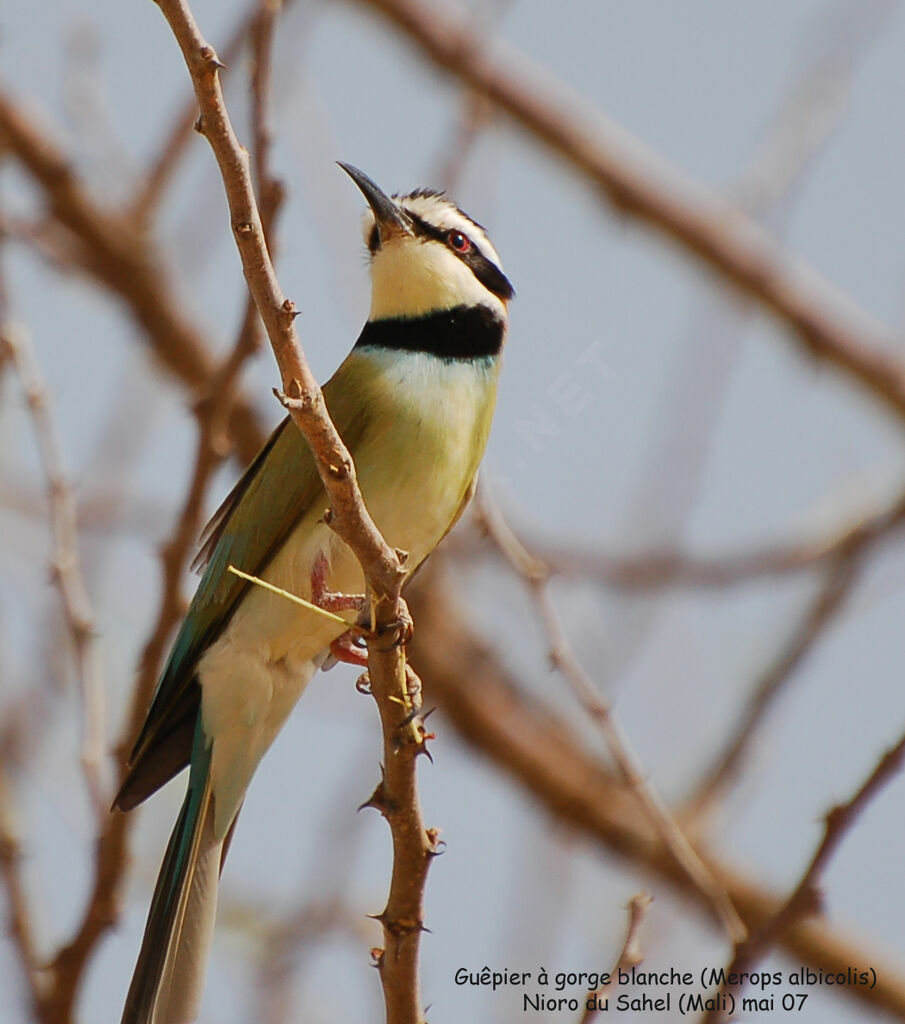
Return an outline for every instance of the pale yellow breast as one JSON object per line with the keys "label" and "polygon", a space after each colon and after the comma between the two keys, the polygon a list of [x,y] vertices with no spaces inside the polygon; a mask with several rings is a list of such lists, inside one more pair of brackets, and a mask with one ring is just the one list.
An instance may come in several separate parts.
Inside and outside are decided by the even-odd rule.
{"label": "pale yellow breast", "polygon": [[495,362],[444,361],[421,353],[390,352],[366,349],[359,357],[369,363],[368,398],[375,428],[368,430],[353,453],[365,502],[377,525],[391,545],[407,551],[413,568],[422,561],[442,538],[458,509],[483,457],[495,400],[497,371]]}

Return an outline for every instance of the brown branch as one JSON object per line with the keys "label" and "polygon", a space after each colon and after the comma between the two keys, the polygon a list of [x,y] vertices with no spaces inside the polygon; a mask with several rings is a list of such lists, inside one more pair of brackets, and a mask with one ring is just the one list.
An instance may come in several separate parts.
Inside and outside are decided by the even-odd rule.
{"label": "brown branch", "polygon": [[560,623],[548,589],[549,572],[544,564],[527,551],[508,525],[484,485],[480,488],[478,499],[479,522],[498,546],[515,572],[521,577],[531,595],[547,636],[552,664],[558,669],[589,716],[599,729],[623,779],[635,795],[662,840],[691,881],[711,901],[729,936],[736,944],[747,932],[725,890],[696,852],[650,780],[646,776],[640,763],[610,706],[601,696],[575,655]]}
{"label": "brown branch", "polygon": [[693,253],[733,285],[763,304],[794,331],[806,352],[853,379],[901,418],[905,417],[905,364],[893,354],[899,348],[892,334],[838,292],[800,259],[789,255],[765,230],[727,201],[690,180],[622,128],[535,68],[525,56],[497,41],[492,47],[475,38],[469,14],[454,2],[426,4],[421,0],[359,0],[361,5],[378,10],[411,39],[426,57],[501,108],[532,136],[568,163],[572,168],[599,188],[617,209],[649,225]]}
{"label": "brown branch", "polygon": [[[824,835],[797,886],[782,905],[746,939],[736,945],[734,955],[726,972],[729,976],[751,971],[801,918],[811,916],[819,912],[822,901],[819,885],[821,875],[840,844],[866,806],[891,779],[902,770],[905,759],[905,733],[897,743],[882,756],[870,774],[852,797],[845,803],[834,806],[825,816]],[[718,1024],[725,1019],[722,1012],[714,1009],[705,1017],[705,1024]],[[725,992],[740,990],[740,986],[726,986]]]}
{"label": "brown branch", "polygon": [[[124,489],[111,481],[101,483],[87,491],[80,490],[77,511],[77,527],[80,534],[100,533],[109,538],[110,534],[117,531],[134,534],[146,538],[159,531],[159,524],[171,510],[171,506],[159,495],[145,495],[128,502],[128,508],[119,507],[124,503]],[[4,478],[0,483],[0,505],[6,511],[30,520],[40,515],[47,496],[24,475],[26,473],[4,472]]]}
{"label": "brown branch", "polygon": [[[232,350],[209,382],[207,395],[196,407],[198,436],[191,482],[174,530],[160,551],[163,578],[156,620],[139,660],[138,678],[132,694],[130,709],[115,751],[120,783],[124,777],[128,752],[144,719],[171,634],[185,611],[181,579],[198,535],[210,482],[225,453],[223,434],[236,400],[237,381],[245,362],[259,344],[258,318],[253,302],[249,299]],[[71,940],[58,953],[53,963],[53,986],[48,996],[48,1022],[63,1024],[69,1021],[85,966],[97,943],[119,916],[120,895],[126,872],[128,841],[136,816],[116,813],[109,816],[97,843],[93,884],[80,927]],[[278,210],[274,205],[269,212],[271,223]]]}
{"label": "brown branch", "polygon": [[93,808],[99,823],[106,814],[100,779],[101,764],[105,753],[105,697],[102,660],[91,603],[84,580],[78,552],[78,534],[75,505],[65,472],[59,436],[50,410],[48,393],[29,336],[22,326],[0,321],[0,348],[4,348],[17,371],[30,412],[46,483],[53,546],[52,559],[52,578],[59,593],[66,623],[74,651],[80,687],[80,703],[82,719],[81,760]]}
{"label": "brown branch", "polygon": [[[163,577],[157,617],[139,660],[138,678],[133,691],[129,711],[115,750],[120,783],[124,777],[128,753],[144,719],[172,631],[184,613],[182,576],[198,535],[209,483],[224,454],[217,442],[233,398],[235,380],[250,350],[248,342],[249,323],[246,315],[235,346],[212,382],[211,399],[198,405],[199,433],[191,482],[173,534],[160,550]],[[69,942],[59,950],[52,964],[53,983],[47,998],[46,1024],[69,1024],[86,964],[101,938],[119,917],[121,894],[128,862],[128,840],[137,817],[113,812],[97,840],[92,886],[80,926]]]}
{"label": "brown branch", "polygon": [[277,17],[283,8],[283,0],[259,0],[258,11],[251,25],[252,57],[251,84],[251,120],[253,143],[252,147],[254,179],[260,209],[264,239],[272,260],[274,256],[273,238],[270,226],[275,212],[281,204],[284,192],[282,184],[271,174],[269,163],[269,157],[272,138],[269,109],[270,103],[273,36]]}
{"label": "brown branch", "polygon": [[[194,128],[197,117],[197,106],[193,93],[176,116],[164,141],[158,148],[158,154],[145,178],[144,184],[132,203],[131,213],[137,222],[145,224],[150,222],[194,136]],[[255,0],[243,15],[221,50],[222,60],[229,67],[236,62],[261,16],[261,3]]]}
{"label": "brown branch", "polygon": [[[345,766],[337,785],[331,786],[335,799],[327,799],[327,810],[322,820],[308,825],[319,837],[316,862],[305,866],[301,879],[301,893],[298,902],[267,927],[262,942],[257,943],[260,950],[256,975],[256,1024],[283,1024],[298,1019],[299,1013],[293,1013],[293,1001],[299,969],[306,953],[316,953],[322,949],[326,937],[339,933],[340,938],[354,939],[357,947],[373,938],[374,926],[349,905],[350,881],[356,860],[363,852],[364,819],[335,813],[337,806],[350,804],[360,788],[362,772],[373,763],[369,751],[363,750]],[[247,932],[260,933],[261,906],[259,901],[253,899],[239,918]],[[220,905],[223,923],[228,927],[238,918],[231,907]]]}
{"label": "brown branch", "polygon": [[295,330],[295,309],[281,293],[268,252],[265,234],[253,191],[248,154],[238,143],[226,110],[219,80],[220,63],[213,49],[205,42],[184,0],[157,0],[186,59],[200,108],[199,131],[208,139],[222,174],[234,233],[247,282],[272,345],[282,378],[282,401],[310,446],[330,504],[328,523],[359,559],[373,603],[373,623],[380,638],[369,643],[369,676],[381,719],[384,738],[384,778],[372,800],[390,821],[394,850],[394,863],[387,907],[381,916],[386,946],[377,956],[384,991],[388,1024],[417,1024],[423,1019],[417,973],[420,932],[423,927],[423,888],[437,835],[424,829],[420,816],[415,780],[415,761],[426,739],[409,690],[403,653],[397,643],[410,632],[410,621],[399,591],[405,577],[404,556],[388,547],[364,507],[350,454],[328,416],[321,392],[309,368]]}
{"label": "brown branch", "polygon": [[[333,943],[338,939],[354,940],[359,949],[361,941],[366,941],[361,911],[348,906],[339,893],[324,897],[314,898],[285,919],[274,923],[266,932],[262,943],[259,937],[261,925],[261,907],[258,902],[249,907],[246,915],[252,935],[259,949],[255,1001],[255,1024],[281,1024],[304,1019],[303,1014],[294,1010],[292,1002],[298,963],[307,951],[319,951],[328,943]],[[230,908],[222,907],[224,923],[229,924]]]}
{"label": "brown branch", "polygon": [[310,445],[331,506],[329,524],[356,554],[375,593],[381,598],[390,598],[389,604],[381,601],[383,616],[394,610],[405,571],[397,556],[385,543],[365,510],[348,450],[328,417],[321,392],[305,358],[294,325],[296,313],[293,303],[284,297],[273,270],[252,185],[247,151],[240,145],[228,117],[219,80],[221,64],[212,47],[205,42],[187,5],[179,0],[160,0],[159,5],[179,44],[188,67],[201,111],[197,128],[209,141],[223,178],[235,238],[247,282],[272,345],[282,379],[281,400]]}
{"label": "brown branch", "polygon": [[32,920],[21,871],[21,846],[15,823],[11,797],[9,790],[5,764],[0,764],[0,876],[2,876],[8,907],[7,934],[17,956],[28,994],[29,1014],[36,1020],[42,1020],[40,1011],[42,1003],[40,964],[36,946]]}
{"label": "brown branch", "polygon": [[[80,244],[80,261],[100,284],[119,297],[142,330],[156,356],[169,371],[191,389],[201,388],[209,381],[215,366],[205,338],[176,302],[160,256],[148,236],[130,216],[107,211],[92,200],[63,153],[47,133],[38,131],[35,118],[27,116],[7,95],[0,90],[0,145],[14,156],[43,193],[52,216]],[[255,413],[246,399],[238,400],[230,418],[230,433],[243,460],[251,461],[264,439]]]}
{"label": "brown branch", "polygon": [[[375,917],[382,924],[384,946],[371,952],[380,974],[384,997],[387,1024],[422,1024],[424,1018],[419,979],[420,934],[424,929],[424,894],[429,864],[438,851],[439,832],[424,827],[416,785],[415,763],[419,754],[427,753],[426,741],[433,737],[426,733],[420,713],[421,683],[405,662],[404,652],[397,647],[387,653],[397,663],[387,670],[375,671],[369,667],[370,688],[378,705],[384,740],[382,774],[381,781],[366,804],[379,810],[390,826],[393,846],[393,864],[390,888],[385,909]],[[407,681],[404,691],[400,693],[397,683],[400,673]]]}
{"label": "brown branch", "polygon": [[[500,661],[497,650],[475,634],[450,596],[450,582],[443,570],[442,555],[436,554],[407,592],[418,626],[410,651],[425,682],[426,699],[437,704],[461,737],[509,777],[563,825],[587,837],[634,868],[658,878],[689,899],[689,905],[713,920],[713,905],[689,879],[651,825],[631,792],[580,743],[573,727],[517,684]],[[878,974],[876,987],[855,986],[838,990],[874,1010],[884,1010],[905,1021],[905,976],[897,964],[851,940],[845,930],[834,931],[826,922],[797,920],[782,933],[778,942],[791,959],[815,969],[844,974],[849,967],[873,966]],[[705,863],[726,889],[750,931],[755,931],[782,906],[776,895],[757,885],[737,867],[704,853]]]}
{"label": "brown branch", "polygon": [[875,546],[905,522],[905,493],[883,510],[854,524],[842,531],[833,539],[812,547],[811,554],[821,553],[821,561],[829,558],[823,582],[812,600],[805,609],[798,624],[761,677],[745,707],[732,734],[702,776],[686,803],[686,814],[700,815],[730,783],[737,774],[763,720],[800,665],[842,612],[864,566]]}
{"label": "brown branch", "polygon": [[[492,121],[496,112],[494,107],[485,97],[466,86],[463,92],[458,119],[444,147],[445,152],[436,159],[436,168],[431,179],[451,194],[455,194],[464,171],[480,137]],[[512,4],[512,0],[495,0],[481,5],[472,15],[472,29],[475,38],[492,38],[495,33],[495,27],[505,16]]]}
{"label": "brown branch", "polygon": [[[625,555],[605,553],[579,546],[533,539],[530,546],[553,574],[570,578],[592,580],[611,587],[633,591],[667,587],[726,588],[773,577],[826,568],[853,550],[867,549],[886,540],[905,525],[905,494],[900,494],[889,504],[879,509],[865,513],[821,536],[768,544],[733,553],[706,555],[671,549],[651,550]],[[461,529],[447,543],[459,556],[472,557],[484,549],[477,542],[481,536],[478,530]]]}
{"label": "brown branch", "polygon": [[641,891],[631,899],[628,906],[629,919],[622,947],[615,963],[610,972],[610,981],[587,994],[584,1010],[578,1024],[588,1024],[596,1018],[605,1004],[601,1004],[600,996],[608,997],[617,986],[620,971],[624,971],[641,963],[643,958],[640,946],[640,929],[652,900],[651,895]]}

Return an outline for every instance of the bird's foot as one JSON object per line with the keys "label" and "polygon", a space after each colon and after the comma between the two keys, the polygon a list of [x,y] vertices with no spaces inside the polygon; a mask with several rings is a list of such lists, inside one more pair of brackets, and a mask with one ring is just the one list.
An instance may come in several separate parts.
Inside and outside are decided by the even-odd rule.
{"label": "bird's foot", "polygon": [[367,667],[367,649],[364,644],[362,634],[358,628],[346,632],[331,642],[330,647],[330,652],[335,661],[362,667]]}
{"label": "bird's foot", "polygon": [[323,610],[335,613],[347,610],[353,610],[361,614],[368,604],[364,595],[344,594],[331,591],[327,588],[326,582],[329,566],[326,557],[321,553],[316,558],[311,575],[311,602]]}
{"label": "bird's foot", "polygon": [[373,638],[382,640],[381,650],[390,650],[407,645],[412,638],[414,629],[412,618],[404,601],[400,601],[400,607],[396,618],[390,622],[377,627],[373,634]]}
{"label": "bird's foot", "polygon": [[413,623],[406,607],[403,603],[399,616],[394,620],[373,630],[366,629],[359,625],[353,627],[334,640],[330,646],[331,655],[337,661],[362,667],[367,667],[367,642],[379,641],[381,650],[388,651],[407,644],[413,633]]}

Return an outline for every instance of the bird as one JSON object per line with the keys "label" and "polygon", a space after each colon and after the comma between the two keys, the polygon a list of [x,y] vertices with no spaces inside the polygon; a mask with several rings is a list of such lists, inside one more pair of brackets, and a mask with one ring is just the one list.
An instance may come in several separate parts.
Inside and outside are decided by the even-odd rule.
{"label": "bird", "polygon": [[[324,520],[329,503],[305,438],[288,417],[276,429],[205,528],[195,566],[203,574],[159,680],[113,807],[129,812],[188,766],[186,795],[165,852],[122,1018],[123,1024],[189,1024],[199,1016],[214,925],[220,874],[247,787],[258,765],[315,672],[335,660],[362,662],[362,653],[349,640],[365,579],[356,558]],[[407,580],[455,524],[471,498],[491,426],[513,289],[485,229],[442,191],[426,188],[390,196],[355,166],[339,162],[368,202],[362,222],[372,284],[368,318],[349,355],[322,389],[327,409],[353,458],[364,503],[389,545],[406,553]],[[233,567],[336,613],[342,622],[297,605],[231,572]]]}

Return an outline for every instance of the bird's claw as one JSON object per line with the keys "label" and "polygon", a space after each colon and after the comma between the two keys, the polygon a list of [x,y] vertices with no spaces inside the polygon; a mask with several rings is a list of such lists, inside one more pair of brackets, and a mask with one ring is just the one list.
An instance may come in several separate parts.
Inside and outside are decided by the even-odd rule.
{"label": "bird's claw", "polygon": [[414,630],[413,621],[406,606],[402,604],[400,612],[397,617],[388,623],[379,625],[374,632],[375,636],[389,645],[382,649],[391,650],[408,644],[412,638]]}

